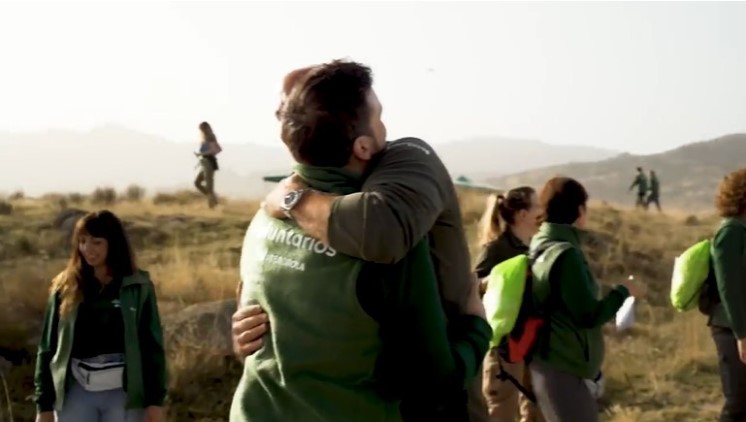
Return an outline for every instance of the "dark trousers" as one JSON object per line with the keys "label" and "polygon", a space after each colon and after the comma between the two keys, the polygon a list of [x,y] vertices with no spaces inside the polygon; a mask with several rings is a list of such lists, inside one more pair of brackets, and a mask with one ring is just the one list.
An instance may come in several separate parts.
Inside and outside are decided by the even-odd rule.
{"label": "dark trousers", "polygon": [[719,368],[723,393],[725,401],[719,421],[722,422],[746,422],[746,365],[740,359],[736,340],[733,331],[727,328],[717,327],[710,327],[717,351]]}
{"label": "dark trousers", "polygon": [[400,405],[400,411],[403,421],[408,422],[490,422],[485,398],[482,393],[481,382],[481,376],[476,376],[468,385],[466,389],[459,390],[444,394],[442,398],[432,397],[410,397],[402,401]]}
{"label": "dark trousers", "polygon": [[550,422],[599,422],[598,406],[585,382],[585,380],[542,363],[532,362],[529,365],[535,395],[540,409],[545,421]]}
{"label": "dark trousers", "polygon": [[640,207],[644,209],[647,209],[647,201],[645,193],[638,193],[635,205],[636,207]]}
{"label": "dark trousers", "polygon": [[655,204],[658,211],[660,212],[661,210],[660,202],[658,194],[650,194],[647,199],[646,203],[646,207],[649,207],[651,203]]}
{"label": "dark trousers", "polygon": [[447,398],[442,399],[422,397],[412,397],[403,400],[400,405],[400,413],[404,422],[469,422],[469,415],[467,409],[467,401],[466,390],[452,392]]}

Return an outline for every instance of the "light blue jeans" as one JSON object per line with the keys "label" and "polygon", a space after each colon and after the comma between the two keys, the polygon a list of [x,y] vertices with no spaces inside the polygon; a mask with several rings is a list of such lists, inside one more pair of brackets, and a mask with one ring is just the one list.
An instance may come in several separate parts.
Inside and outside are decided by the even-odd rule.
{"label": "light blue jeans", "polygon": [[143,422],[144,414],[143,409],[125,409],[127,396],[123,389],[95,392],[86,391],[76,380],[70,388],[65,397],[62,410],[56,413],[56,422]]}

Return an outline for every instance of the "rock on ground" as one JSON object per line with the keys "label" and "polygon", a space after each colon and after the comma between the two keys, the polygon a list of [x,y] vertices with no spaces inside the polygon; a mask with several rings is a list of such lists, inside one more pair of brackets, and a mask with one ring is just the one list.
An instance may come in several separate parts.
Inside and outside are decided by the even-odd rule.
{"label": "rock on ground", "polygon": [[72,239],[73,232],[76,224],[79,219],[87,214],[88,212],[80,209],[72,208],[67,208],[58,213],[53,223],[53,227],[61,231],[65,234],[65,241],[68,245]]}
{"label": "rock on ground", "polygon": [[163,316],[162,321],[166,346],[169,351],[188,349],[203,351],[207,351],[220,356],[233,356],[231,333],[231,316],[235,312],[237,304],[235,299],[222,300],[191,305],[181,310]]}

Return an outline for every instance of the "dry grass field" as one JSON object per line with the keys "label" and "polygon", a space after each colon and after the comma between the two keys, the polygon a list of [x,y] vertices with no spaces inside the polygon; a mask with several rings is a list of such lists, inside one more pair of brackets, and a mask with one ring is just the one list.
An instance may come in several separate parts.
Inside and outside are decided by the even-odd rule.
{"label": "dry grass field", "polygon": [[[134,186],[122,195],[101,190],[89,195],[49,195],[40,199],[24,199],[22,194],[13,195],[0,202],[0,351],[16,364],[5,373],[15,421],[33,421],[33,362],[40,320],[51,277],[61,269],[68,253],[64,225],[58,217],[63,209],[111,209],[126,221],[141,267],[150,271],[157,285],[163,319],[191,304],[233,297],[238,277],[237,265],[243,233],[258,204],[226,201],[214,210],[208,210],[204,201],[189,192],[145,198]],[[638,303],[636,327],[621,335],[608,328],[606,365],[607,391],[603,401],[603,421],[713,421],[721,404],[715,355],[703,317],[696,312],[677,315],[667,303],[668,285],[674,256],[694,242],[710,234],[717,222],[716,218],[678,213],[664,215],[616,209],[604,204],[595,204],[591,210],[591,233],[586,244],[595,276],[609,285],[632,274],[649,288],[646,298]],[[234,359],[223,357],[209,342],[168,347],[170,366],[169,421],[226,421],[232,395],[241,368]],[[485,198],[466,194],[462,198],[463,213],[472,240]],[[0,421],[8,420],[4,397],[0,401]]]}

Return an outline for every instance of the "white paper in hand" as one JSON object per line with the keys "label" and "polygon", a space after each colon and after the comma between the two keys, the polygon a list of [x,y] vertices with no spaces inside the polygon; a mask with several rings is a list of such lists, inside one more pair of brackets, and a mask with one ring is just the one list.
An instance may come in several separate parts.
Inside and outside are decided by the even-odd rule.
{"label": "white paper in hand", "polygon": [[625,301],[618,311],[616,315],[616,327],[617,331],[623,331],[629,329],[634,324],[635,318],[635,298],[630,295]]}

